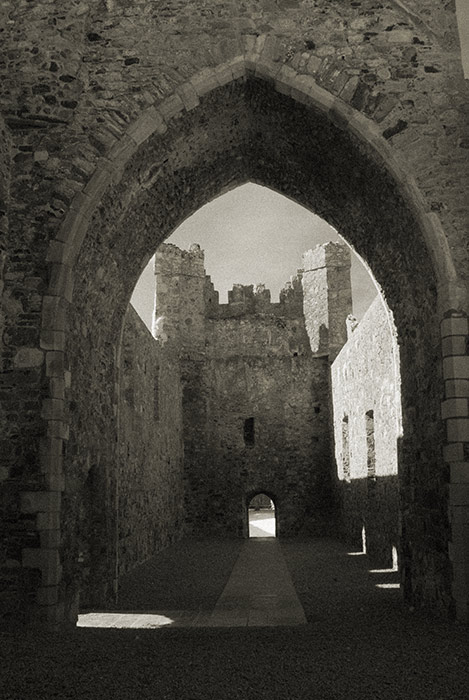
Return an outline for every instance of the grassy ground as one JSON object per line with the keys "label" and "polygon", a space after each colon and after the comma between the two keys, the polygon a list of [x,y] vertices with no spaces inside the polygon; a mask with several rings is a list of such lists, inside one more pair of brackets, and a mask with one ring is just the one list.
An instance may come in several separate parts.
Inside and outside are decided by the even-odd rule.
{"label": "grassy ground", "polygon": [[[39,700],[43,698],[91,698],[179,700],[302,700],[420,700],[469,699],[469,628],[425,618],[402,608],[399,590],[380,586],[395,583],[396,574],[387,572],[369,573],[370,565],[365,556],[349,556],[343,546],[328,540],[283,541],[283,551],[308,619],[307,626],[291,628],[185,629],[165,627],[159,630],[78,629],[61,634],[1,634],[0,697],[6,700]],[[237,554],[239,542],[184,542],[122,582],[122,609],[164,608],[187,609],[192,604],[208,610],[222,591]]]}

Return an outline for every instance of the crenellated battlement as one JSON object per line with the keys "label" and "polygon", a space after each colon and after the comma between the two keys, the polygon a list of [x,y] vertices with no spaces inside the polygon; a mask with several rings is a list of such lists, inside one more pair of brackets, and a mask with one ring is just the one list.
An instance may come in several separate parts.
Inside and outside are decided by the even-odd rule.
{"label": "crenellated battlement", "polygon": [[205,277],[204,260],[204,252],[198,244],[192,244],[189,250],[183,250],[172,244],[161,244],[155,254],[154,271],[156,275],[181,275],[193,277]]}
{"label": "crenellated battlement", "polygon": [[172,244],[164,244],[158,248],[155,258],[156,292],[154,327],[156,333],[161,317],[165,317],[164,329],[169,340],[174,340],[185,353],[204,352],[207,321],[250,320],[265,321],[270,318],[299,322],[305,326],[312,352],[317,355],[329,355],[332,359],[346,340],[345,320],[351,309],[350,266],[350,251],[344,244],[329,242],[303,254],[303,266],[284,286],[280,293],[278,302],[271,302],[271,291],[263,284],[234,284],[228,295],[228,303],[219,304],[219,294],[204,267],[204,253],[198,244],[192,244],[189,250],[182,250]]}

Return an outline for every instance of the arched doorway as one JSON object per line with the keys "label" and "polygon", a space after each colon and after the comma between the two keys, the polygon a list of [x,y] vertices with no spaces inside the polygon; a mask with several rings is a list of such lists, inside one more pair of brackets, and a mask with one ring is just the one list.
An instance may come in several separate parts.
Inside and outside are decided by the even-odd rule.
{"label": "arched doorway", "polygon": [[[70,545],[64,560],[65,578],[74,579],[74,557],[80,537],[75,514],[84,473],[83,465],[99,461],[102,467],[98,479],[106,509],[101,560],[92,565],[97,588],[109,587],[116,573],[116,521],[119,473],[114,469],[117,430],[116,399],[110,387],[118,388],[117,363],[123,318],[133,288],[141,270],[160,242],[184,219],[211,198],[246,181],[257,182],[289,196],[326,219],[355,247],[372,269],[395,315],[401,353],[404,438],[399,447],[404,580],[407,598],[419,603],[432,600],[449,605],[449,562],[445,546],[449,538],[445,478],[441,463],[442,425],[438,412],[442,385],[439,367],[437,299],[437,280],[417,208],[395,175],[395,166],[375,149],[376,136],[367,141],[366,130],[336,101],[333,109],[321,93],[309,98],[297,88],[294,100],[291,89],[274,89],[272,82],[251,74],[201,94],[200,105],[188,111],[180,111],[171,126],[134,127],[135,145],[119,151],[125,169],[114,185],[108,176],[108,186],[102,198],[102,172],[98,196],[83,240],[72,240],[67,260],[76,253],[74,291],[68,330],[74,402],[70,446],[66,453],[67,471],[78,474],[71,490],[65,492],[64,542]],[[425,535],[429,528],[440,533],[438,543]]]}
{"label": "arched doorway", "polygon": [[256,538],[277,537],[277,525],[276,510],[274,502],[266,493],[258,493],[249,500],[248,507],[248,526],[249,538]]}

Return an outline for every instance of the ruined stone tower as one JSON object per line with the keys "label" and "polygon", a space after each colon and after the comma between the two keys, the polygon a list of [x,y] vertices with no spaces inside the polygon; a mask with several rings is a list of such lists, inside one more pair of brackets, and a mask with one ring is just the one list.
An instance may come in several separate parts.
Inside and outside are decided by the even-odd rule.
{"label": "ruined stone tower", "polygon": [[[279,302],[272,304],[269,291],[262,285],[234,285],[228,296],[228,304],[220,304],[210,279],[205,273],[203,253],[196,244],[187,252],[170,245],[161,245],[155,256],[156,293],[153,331],[172,347],[172,354],[179,358],[182,395],[186,529],[192,533],[246,535],[246,505],[251,495],[260,491],[271,494],[278,508],[278,530],[281,535],[291,535],[303,530],[320,532],[330,527],[332,503],[332,464],[330,446],[330,410],[329,365],[346,336],[345,319],[351,310],[350,253],[343,244],[325,244],[304,255],[305,271],[300,270],[281,291]],[[252,438],[245,439],[248,424]]]}

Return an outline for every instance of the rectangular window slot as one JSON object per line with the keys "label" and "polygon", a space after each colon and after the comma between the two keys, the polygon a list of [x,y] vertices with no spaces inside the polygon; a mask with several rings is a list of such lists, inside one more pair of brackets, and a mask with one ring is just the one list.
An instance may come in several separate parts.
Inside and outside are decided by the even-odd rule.
{"label": "rectangular window slot", "polygon": [[250,447],[254,446],[255,442],[255,434],[254,417],[249,417],[244,422],[244,441],[245,445]]}
{"label": "rectangular window slot", "polygon": [[365,414],[366,430],[367,456],[367,475],[369,479],[376,480],[376,464],[375,445],[374,422],[374,412],[371,410]]}

